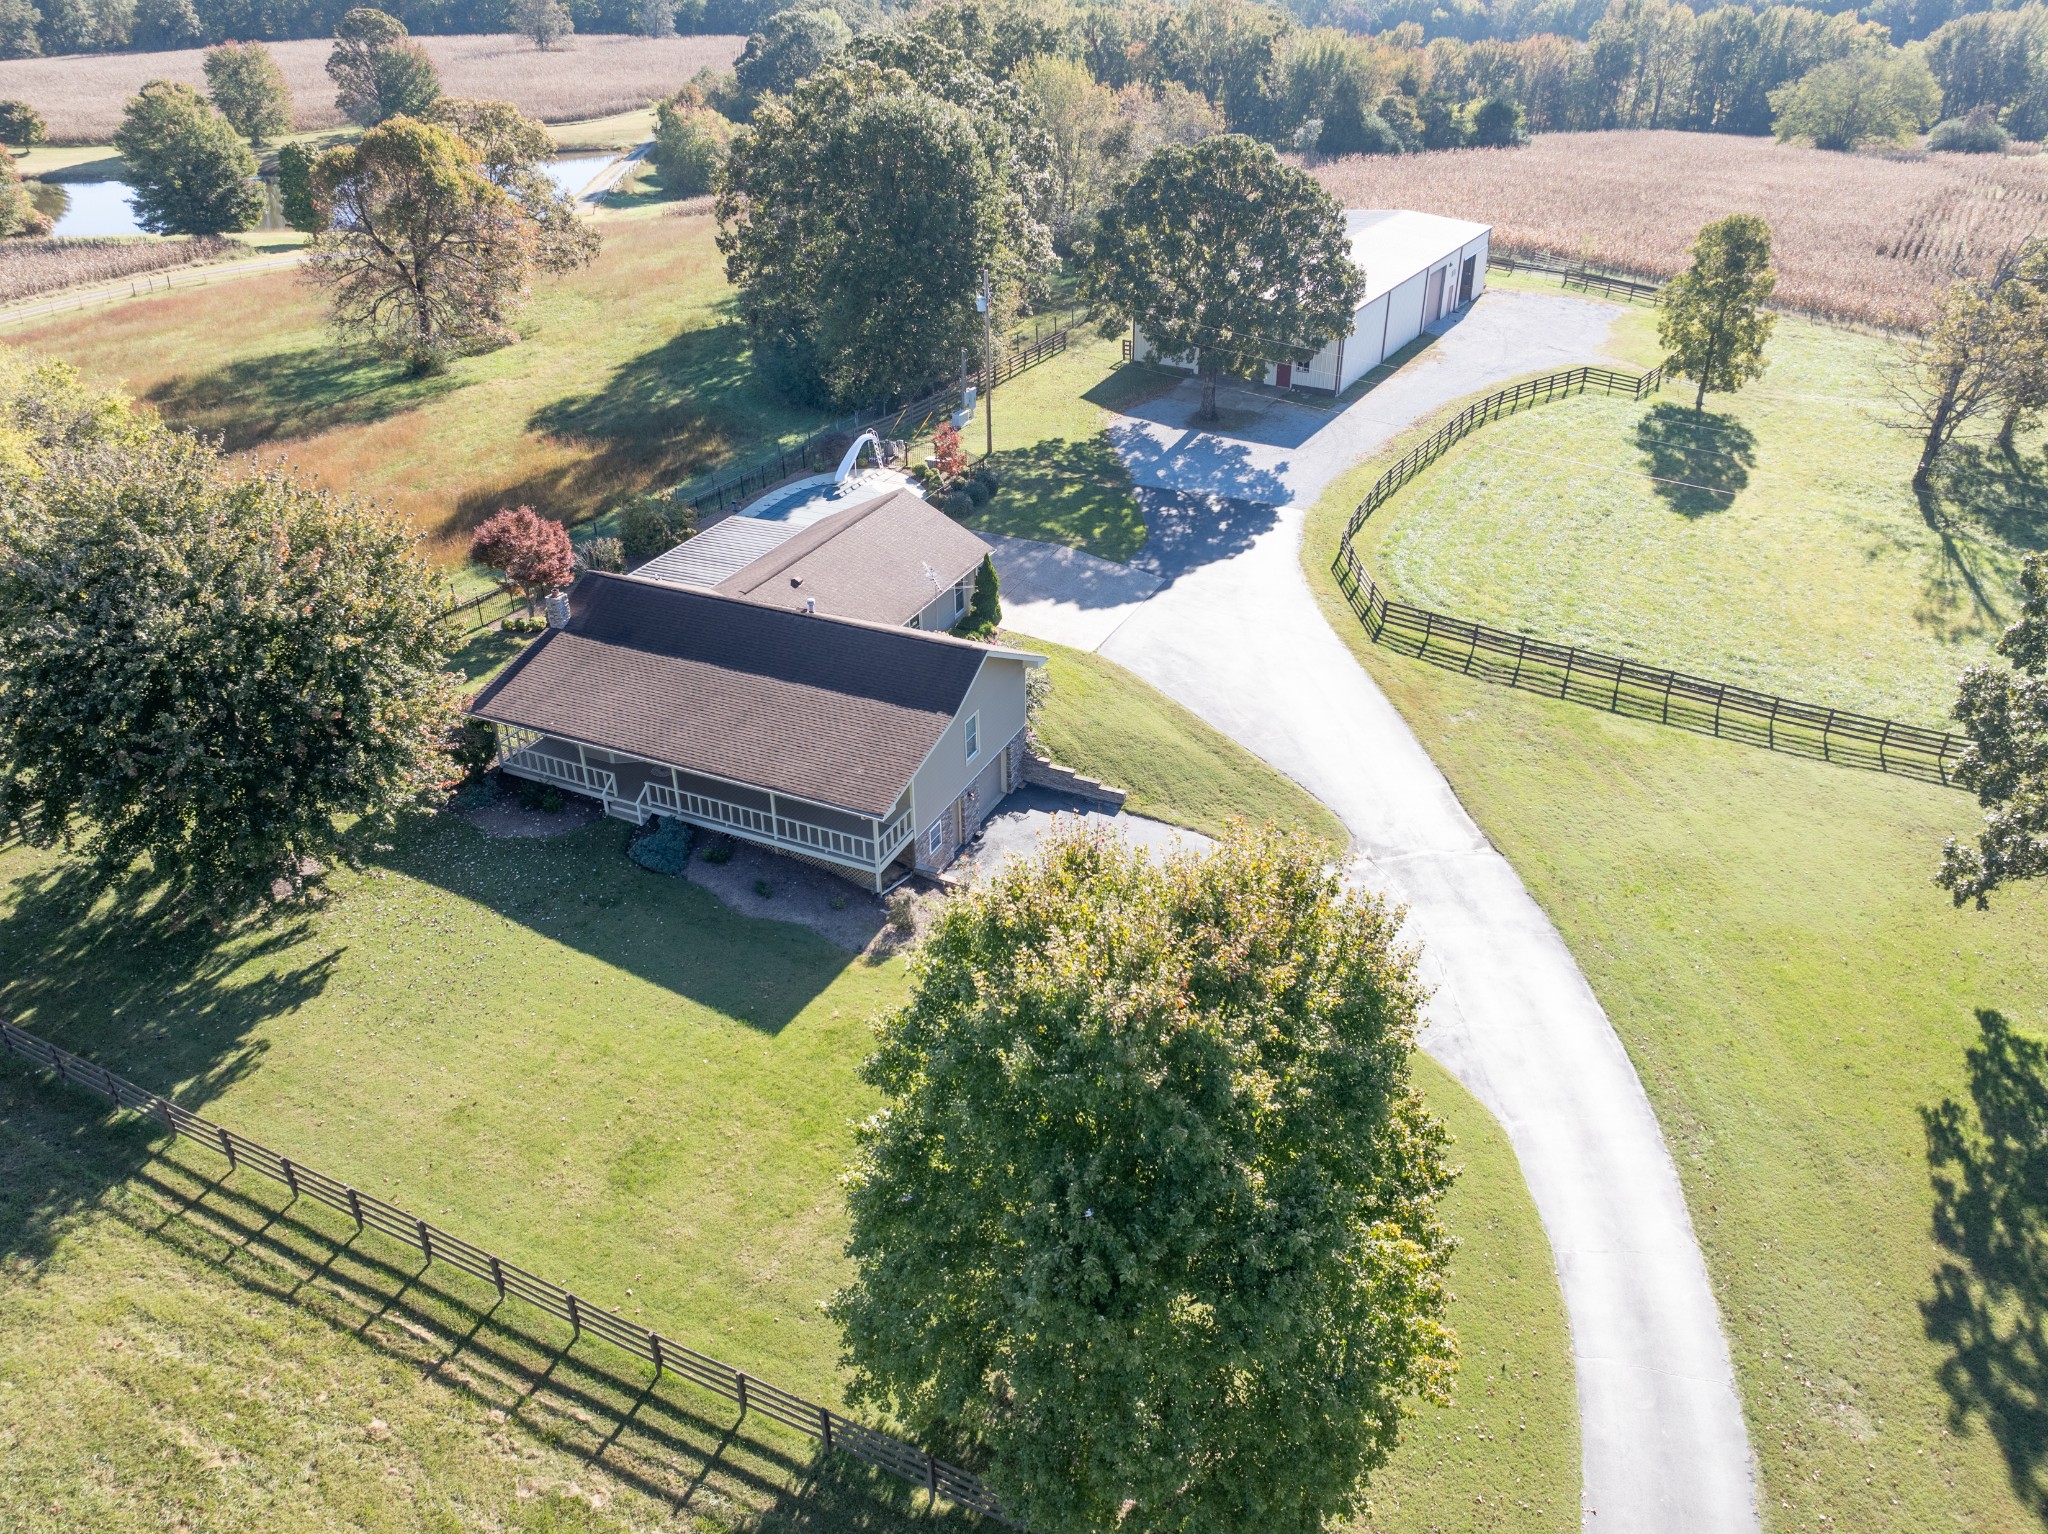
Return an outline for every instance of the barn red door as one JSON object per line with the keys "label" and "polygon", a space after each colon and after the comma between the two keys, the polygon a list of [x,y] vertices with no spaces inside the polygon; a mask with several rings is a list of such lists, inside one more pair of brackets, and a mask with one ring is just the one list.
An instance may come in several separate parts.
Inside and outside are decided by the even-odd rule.
{"label": "barn red door", "polygon": [[1292,365],[1288,363],[1281,363],[1276,365],[1276,385],[1280,388],[1291,388],[1291,379]]}

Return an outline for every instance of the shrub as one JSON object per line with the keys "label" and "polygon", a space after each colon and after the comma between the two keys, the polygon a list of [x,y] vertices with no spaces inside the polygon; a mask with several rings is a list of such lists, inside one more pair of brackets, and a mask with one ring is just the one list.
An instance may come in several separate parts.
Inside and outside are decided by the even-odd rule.
{"label": "shrub", "polygon": [[961,481],[957,492],[964,495],[973,508],[978,508],[986,504],[992,496],[989,487],[979,479],[970,478]]}
{"label": "shrub", "polygon": [[694,839],[694,828],[682,821],[666,816],[655,816],[629,844],[628,855],[635,863],[656,873],[672,877],[681,875],[687,863]]}
{"label": "shrub", "polygon": [[1925,147],[1931,152],[1964,153],[2004,153],[2011,141],[2011,134],[2001,126],[1987,109],[1980,108],[1963,118],[1953,118],[1937,123],[1928,136]]}
{"label": "shrub", "polygon": [[663,496],[650,494],[641,496],[626,504],[619,516],[619,538],[626,567],[637,566],[657,557],[686,539],[694,529],[694,511]]}
{"label": "shrub", "polygon": [[479,776],[488,769],[497,752],[496,728],[486,720],[465,716],[452,732],[450,755],[455,766],[466,776]]}
{"label": "shrub", "polygon": [[754,882],[753,889],[757,896],[763,900],[772,898],[773,892],[773,885],[765,878],[757,878]]}
{"label": "shrub", "polygon": [[996,470],[985,464],[976,469],[971,477],[973,482],[983,487],[989,498],[1000,490],[1000,480]]}
{"label": "shrub", "polygon": [[965,517],[975,509],[976,504],[972,497],[963,489],[957,489],[950,492],[941,503],[941,508],[948,515],[957,519]]}
{"label": "shrub", "polygon": [[621,539],[601,536],[588,541],[582,551],[581,558],[585,567],[594,570],[608,572],[623,572],[626,568],[626,560]]}
{"label": "shrub", "polygon": [[707,863],[720,866],[730,861],[735,849],[735,843],[732,838],[721,834],[710,837],[707,841],[703,854],[703,860]]}
{"label": "shrub", "polygon": [[934,435],[931,463],[947,484],[956,481],[967,471],[968,462],[959,430],[949,422],[938,427]]}
{"label": "shrub", "polygon": [[990,557],[985,556],[977,570],[971,602],[968,611],[956,628],[956,632],[973,637],[987,637],[995,632],[1001,621],[998,574]]}
{"label": "shrub", "polygon": [[697,196],[713,191],[729,152],[734,127],[724,116],[706,106],[685,103],[679,97],[658,105],[654,145],[649,155],[667,190],[679,196]]}
{"label": "shrub", "polygon": [[915,923],[915,905],[913,896],[907,891],[898,891],[890,896],[887,903],[887,923],[890,929],[899,935],[906,935],[913,930]]}
{"label": "shrub", "polygon": [[558,813],[565,808],[566,800],[561,790],[551,785],[542,787],[537,800],[537,806],[542,812],[550,814]]}

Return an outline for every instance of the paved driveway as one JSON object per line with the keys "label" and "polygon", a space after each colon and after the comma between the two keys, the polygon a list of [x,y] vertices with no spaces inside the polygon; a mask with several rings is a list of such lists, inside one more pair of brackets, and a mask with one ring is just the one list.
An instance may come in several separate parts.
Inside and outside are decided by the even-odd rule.
{"label": "paved driveway", "polygon": [[[1115,425],[1134,476],[1166,498],[1147,507],[1172,534],[1154,592],[1121,604],[1098,647],[1309,788],[1339,815],[1356,840],[1355,880],[1404,904],[1434,989],[1422,1042],[1494,1113],[1509,1134],[1550,1240],[1571,1325],[1581,1415],[1585,1528],[1648,1534],[1740,1534],[1757,1529],[1754,1471],[1725,1338],[1673,1164],[1630,1060],[1560,937],[1396,712],[1322,619],[1297,560],[1305,504],[1349,464],[1448,401],[1512,376],[1596,358],[1612,309],[1572,299],[1495,293],[1468,311],[1429,351],[1348,409],[1322,417],[1281,405],[1217,433],[1191,427],[1192,386]],[[1021,632],[1063,616],[1059,601],[1021,590],[1006,620]],[[1102,624],[1081,593],[1067,607]]]}

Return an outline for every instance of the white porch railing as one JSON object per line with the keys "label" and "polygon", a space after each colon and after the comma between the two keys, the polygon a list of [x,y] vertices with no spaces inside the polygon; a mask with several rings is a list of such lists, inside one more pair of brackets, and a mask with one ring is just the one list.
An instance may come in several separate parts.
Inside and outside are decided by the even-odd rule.
{"label": "white porch railing", "polygon": [[887,861],[887,856],[877,857],[877,839],[828,827],[715,798],[650,782],[643,787],[638,804],[643,813],[662,813],[723,827],[743,835],[850,863],[870,873]]}
{"label": "white porch railing", "polygon": [[502,764],[505,768],[519,774],[541,778],[609,801],[617,797],[617,779],[615,773],[550,755],[528,748],[505,755]]}

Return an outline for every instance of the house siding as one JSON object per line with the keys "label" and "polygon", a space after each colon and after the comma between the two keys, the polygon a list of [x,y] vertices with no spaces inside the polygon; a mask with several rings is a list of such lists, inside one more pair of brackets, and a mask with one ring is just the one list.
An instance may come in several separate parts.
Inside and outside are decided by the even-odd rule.
{"label": "house siding", "polygon": [[[935,746],[912,780],[912,799],[915,809],[917,867],[929,871],[944,867],[1001,796],[1000,787],[991,793],[987,786],[1025,727],[1027,662],[991,654]],[[966,719],[976,715],[980,751],[974,763],[965,760]],[[942,827],[941,848],[934,854],[930,835],[935,824]],[[963,796],[971,786],[976,792],[972,804],[962,808]]]}

